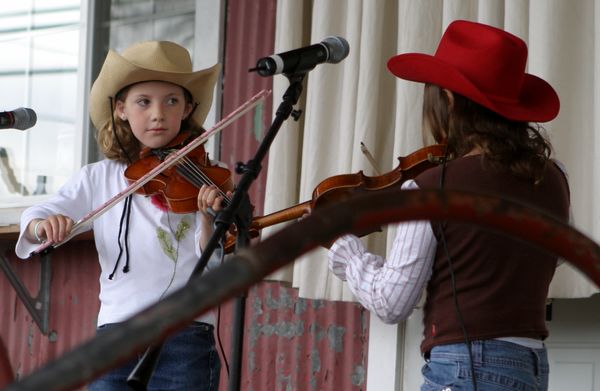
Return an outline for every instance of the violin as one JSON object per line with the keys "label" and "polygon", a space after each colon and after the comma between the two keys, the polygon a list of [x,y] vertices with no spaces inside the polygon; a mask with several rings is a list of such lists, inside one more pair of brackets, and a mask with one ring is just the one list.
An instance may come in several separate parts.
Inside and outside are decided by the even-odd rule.
{"label": "violin", "polygon": [[[226,204],[228,200],[226,193],[233,190],[233,184],[231,173],[228,169],[211,164],[207,153],[204,148],[204,144],[200,144],[189,152],[173,166],[166,169],[151,179],[138,189],[134,193],[149,196],[159,195],[167,209],[175,213],[190,213],[198,210],[197,201],[198,192],[202,185],[216,185]],[[158,149],[143,148],[140,152],[140,158],[127,167],[124,174],[129,184],[134,183],[161,164],[173,153],[183,148],[199,135],[189,131],[183,131],[166,146]]]}
{"label": "violin", "polygon": [[[424,171],[443,163],[446,157],[446,146],[441,144],[434,144],[420,149],[404,157],[398,157],[399,164],[391,171],[377,176],[367,176],[362,171],[352,174],[345,174],[337,175],[327,178],[318,184],[313,191],[311,199],[291,207],[263,216],[253,218],[249,231],[249,237],[257,237],[261,229],[280,223],[300,218],[304,215],[310,213],[316,208],[346,199],[363,192],[382,190],[393,186],[400,185],[407,180],[414,178]],[[233,248],[232,237],[226,239],[225,250],[227,251]]]}

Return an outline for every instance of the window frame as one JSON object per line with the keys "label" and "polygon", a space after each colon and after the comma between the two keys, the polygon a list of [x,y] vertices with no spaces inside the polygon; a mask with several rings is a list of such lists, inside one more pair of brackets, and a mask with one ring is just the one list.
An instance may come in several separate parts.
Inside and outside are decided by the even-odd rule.
{"label": "window frame", "polygon": [[[89,117],[88,107],[89,91],[101,68],[110,46],[111,27],[125,23],[123,20],[111,20],[112,0],[80,0],[79,56],[77,76],[76,119],[75,126],[76,132],[74,145],[80,145],[72,152],[75,154],[73,172],[85,165],[104,158],[98,148],[95,137],[95,129]],[[195,69],[202,69],[223,61],[226,0],[195,0],[193,64]],[[18,232],[21,213],[28,207],[46,199],[53,194],[41,196],[23,196],[16,204],[0,206],[0,234],[6,232]],[[220,83],[217,83],[213,104],[204,126],[209,127],[216,123],[221,111],[221,92]],[[218,159],[219,141],[218,135],[207,142],[206,149],[213,159]]]}

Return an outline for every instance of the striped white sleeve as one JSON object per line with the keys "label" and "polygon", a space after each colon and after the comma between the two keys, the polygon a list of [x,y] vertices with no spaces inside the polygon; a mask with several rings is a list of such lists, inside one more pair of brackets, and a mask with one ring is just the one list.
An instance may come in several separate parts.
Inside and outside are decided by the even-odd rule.
{"label": "striped white sleeve", "polygon": [[[430,277],[437,243],[429,221],[411,221],[401,223],[396,225],[397,230],[394,242],[388,259],[369,253],[360,239],[353,235],[347,235],[340,238],[333,244],[328,253],[330,270],[337,276],[348,283],[349,288],[363,306],[375,314],[385,323],[396,323],[407,318],[419,300]],[[410,179],[401,186],[404,190],[418,189],[417,184]]]}

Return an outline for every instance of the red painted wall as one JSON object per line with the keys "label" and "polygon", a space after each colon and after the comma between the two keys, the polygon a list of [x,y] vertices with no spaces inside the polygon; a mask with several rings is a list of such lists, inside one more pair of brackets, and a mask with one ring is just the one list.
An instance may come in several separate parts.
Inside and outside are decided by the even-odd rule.
{"label": "red painted wall", "polygon": [[[272,54],[274,43],[276,0],[262,0],[250,1],[236,0],[227,2],[226,32],[224,69],[223,114],[229,113],[260,91],[272,89],[272,78],[264,78],[253,72],[249,74],[248,69],[254,67],[259,58]],[[272,96],[268,96],[262,107],[262,117],[256,117],[251,114],[244,116],[221,133],[221,154],[220,159],[233,169],[237,162],[247,163],[249,159],[253,158],[261,140],[271,124]],[[260,175],[250,189],[250,198],[254,208],[255,215],[262,215],[267,169],[267,161],[265,157]],[[234,181],[238,182],[239,176],[234,173]]]}
{"label": "red painted wall", "polygon": [[[78,344],[94,336],[99,303],[98,298],[99,285],[98,281],[99,267],[93,242],[75,240],[51,252],[51,277],[50,292],[49,333],[44,336],[30,315],[5,275],[0,276],[0,305],[2,312],[0,319],[0,336],[6,346],[13,373],[18,378],[30,373],[47,362],[56,358]],[[12,267],[33,298],[39,293],[40,270],[40,260],[36,256],[26,261],[18,259],[14,254],[14,241],[2,240],[0,244],[4,250],[3,255],[9,260]]]}

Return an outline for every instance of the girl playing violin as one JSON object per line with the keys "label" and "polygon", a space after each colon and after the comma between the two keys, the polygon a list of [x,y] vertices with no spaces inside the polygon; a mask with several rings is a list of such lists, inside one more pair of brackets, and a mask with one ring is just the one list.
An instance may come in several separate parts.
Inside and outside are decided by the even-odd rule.
{"label": "girl playing violin", "polygon": [[[547,353],[543,341],[549,335],[545,323],[545,306],[548,288],[557,264],[556,257],[531,246],[468,224],[417,221],[398,224],[396,236],[388,259],[368,253],[357,236],[347,235],[337,240],[329,250],[330,270],[348,284],[360,302],[385,322],[393,323],[405,320],[411,313],[425,288],[424,329],[421,351],[426,361],[423,370],[424,382],[420,390],[524,390],[547,390],[549,371]],[[550,157],[551,146],[532,122],[550,121],[558,114],[559,100],[553,88],[544,80],[526,73],[527,47],[521,39],[497,28],[467,21],[455,21],[448,26],[434,55],[412,53],[396,55],[389,60],[388,68],[396,77],[424,83],[423,123],[437,143],[446,143],[448,163],[428,170],[402,185],[407,189],[447,189],[471,191],[509,198],[538,207],[567,223],[569,212],[569,191],[565,175]]]}
{"label": "girl playing violin", "polygon": [[[48,201],[25,210],[21,218],[21,233],[16,248],[17,256],[26,257],[43,241],[61,242],[69,233],[74,223],[128,186],[124,173],[128,165],[136,161],[143,148],[158,149],[167,145],[183,131],[199,134],[212,102],[213,92],[220,69],[218,64],[208,69],[193,71],[190,56],[186,49],[172,42],[150,41],[132,45],[119,54],[110,50],[90,93],[90,117],[98,130],[97,141],[106,159],[83,167]],[[125,320],[185,284],[212,232],[213,219],[209,209],[220,210],[222,198],[214,186],[202,186],[197,195],[197,212],[174,214],[167,209],[164,198],[158,195],[150,197],[132,195],[95,220],[92,225],[100,266],[100,308],[97,324],[100,331]],[[147,389],[174,390],[216,390],[219,382],[220,364],[213,336],[213,316],[209,313],[165,341],[155,370]],[[89,390],[127,390],[126,381],[138,360],[133,360],[121,367],[100,377],[90,385]]]}

